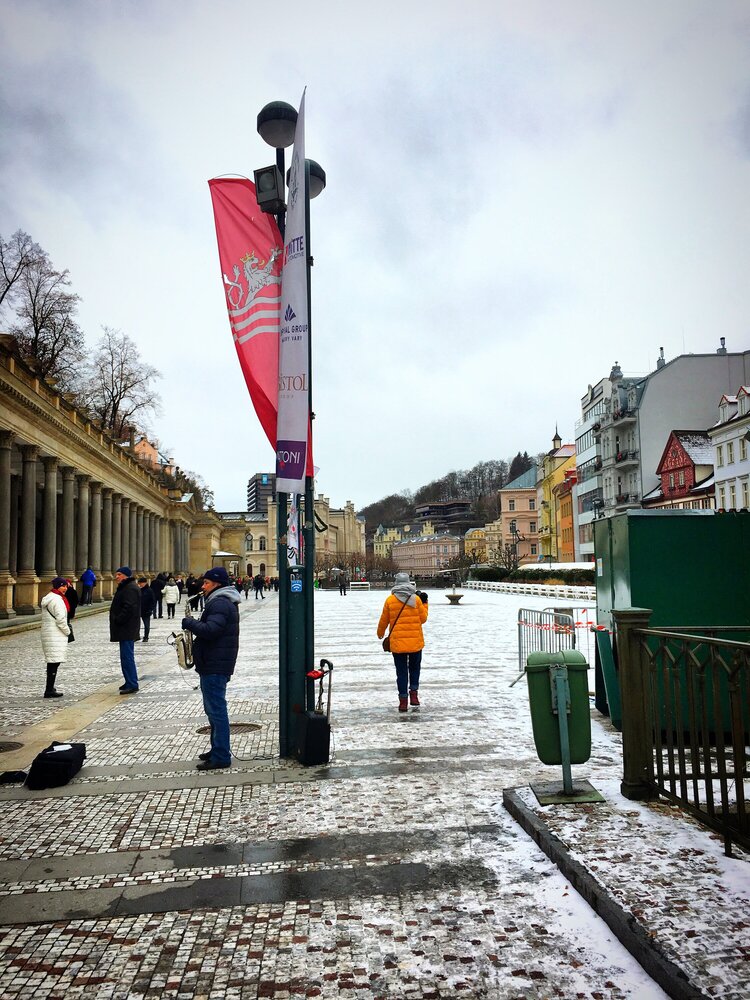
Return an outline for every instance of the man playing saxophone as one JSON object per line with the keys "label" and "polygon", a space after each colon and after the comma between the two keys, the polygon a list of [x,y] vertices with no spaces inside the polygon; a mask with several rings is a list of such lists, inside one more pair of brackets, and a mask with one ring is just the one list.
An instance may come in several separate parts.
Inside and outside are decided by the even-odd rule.
{"label": "man playing saxophone", "polygon": [[184,617],[180,626],[193,634],[193,654],[196,670],[199,675],[204,708],[211,730],[211,750],[201,755],[197,768],[203,770],[231,767],[229,723],[226,696],[226,686],[234,671],[239,647],[239,608],[240,596],[234,586],[230,586],[228,574],[222,566],[208,570],[204,575],[202,589],[205,600],[204,609],[200,619]]}

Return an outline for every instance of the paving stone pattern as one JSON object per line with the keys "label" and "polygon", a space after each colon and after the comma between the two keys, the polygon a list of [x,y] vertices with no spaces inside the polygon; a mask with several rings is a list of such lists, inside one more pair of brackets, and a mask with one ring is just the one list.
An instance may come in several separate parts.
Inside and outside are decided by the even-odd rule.
{"label": "paving stone pattern", "polygon": [[[231,771],[201,774],[192,767],[207,739],[196,731],[206,723],[193,674],[180,671],[165,640],[174,623],[155,621],[149,644],[136,646],[142,691],[117,703],[76,736],[89,747],[86,766],[71,784],[50,795],[6,787],[0,805],[0,996],[6,998],[291,998],[301,996],[379,998],[658,998],[664,995],[502,807],[502,788],[558,777],[535,758],[524,683],[509,687],[517,672],[515,619],[519,597],[472,592],[457,609],[439,592],[432,594],[419,709],[398,714],[393,664],[374,635],[384,593],[316,593],[316,654],[333,660],[334,752],[330,765],[305,769],[277,756],[277,600],[242,602],[241,661],[228,690],[232,720],[260,726],[233,739],[239,756]],[[59,709],[41,698],[44,670],[37,633],[0,637],[0,735],[10,740]],[[107,614],[84,618],[59,680],[66,705],[121,682],[116,646],[108,644]],[[592,759],[581,772],[617,798],[618,735],[597,716]],[[532,608],[549,605],[546,599],[521,599]],[[566,815],[568,826],[596,813]],[[65,913],[61,919],[44,920],[45,912]],[[728,981],[719,996],[734,997]]]}

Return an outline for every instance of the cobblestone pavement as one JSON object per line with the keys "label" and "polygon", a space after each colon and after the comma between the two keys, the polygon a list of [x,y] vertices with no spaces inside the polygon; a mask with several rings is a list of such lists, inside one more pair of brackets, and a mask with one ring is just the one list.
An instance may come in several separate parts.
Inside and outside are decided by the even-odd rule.
{"label": "cobblestone pavement", "polygon": [[[529,781],[558,777],[540,765],[533,748],[525,687],[509,686],[516,673],[515,596],[471,593],[454,609],[440,592],[432,593],[419,708],[399,715],[392,662],[381,650],[374,631],[384,593],[316,593],[316,653],[334,661],[334,750],[330,766],[307,768],[277,757],[277,600],[242,602],[241,660],[229,690],[231,721],[246,728],[233,736],[234,765],[231,771],[196,773],[195,758],[206,747],[205,724],[194,674],[182,673],[165,641],[173,623],[155,621],[149,644],[136,647],[142,691],[128,698],[111,697],[121,682],[116,647],[107,642],[107,614],[81,619],[69,662],[59,672],[62,703],[41,699],[44,668],[36,632],[0,637],[0,739],[20,741],[62,711],[105,695],[104,710],[75,735],[88,749],[87,765],[67,787],[37,794],[12,785],[0,789],[0,997],[63,1000],[70,998],[402,998],[656,998],[665,996],[503,807],[503,788],[516,787],[552,828],[654,934],[681,957],[687,980],[726,1000],[750,996],[746,864],[722,858],[720,843],[664,806],[635,806],[618,797],[619,736],[595,714],[592,759],[579,770],[606,794],[607,803],[584,807],[535,807]],[[638,866],[653,848],[656,823],[661,867],[646,878]],[[669,883],[672,877],[700,886],[695,907],[687,887]],[[546,600],[519,599],[532,608],[550,604]],[[715,908],[710,921],[700,906]]]}

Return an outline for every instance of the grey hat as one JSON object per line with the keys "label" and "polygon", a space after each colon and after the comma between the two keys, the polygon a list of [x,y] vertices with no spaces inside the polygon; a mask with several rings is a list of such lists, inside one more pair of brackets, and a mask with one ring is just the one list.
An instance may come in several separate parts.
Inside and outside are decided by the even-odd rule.
{"label": "grey hat", "polygon": [[394,582],[396,586],[410,583],[410,578],[408,572],[398,572],[395,577],[395,581]]}

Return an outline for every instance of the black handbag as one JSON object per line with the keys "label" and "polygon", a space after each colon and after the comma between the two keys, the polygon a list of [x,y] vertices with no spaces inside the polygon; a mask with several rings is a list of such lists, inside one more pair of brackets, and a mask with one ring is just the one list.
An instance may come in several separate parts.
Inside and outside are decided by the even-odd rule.
{"label": "black handbag", "polygon": [[34,758],[28,773],[25,784],[30,790],[41,790],[47,788],[57,787],[67,784],[80,770],[86,757],[86,745],[81,743],[65,744],[53,740],[52,744]]}
{"label": "black handbag", "polygon": [[71,643],[75,641],[75,638],[72,627],[72,624],[69,620],[68,624],[70,631],[68,636],[67,637],[67,643]]}

